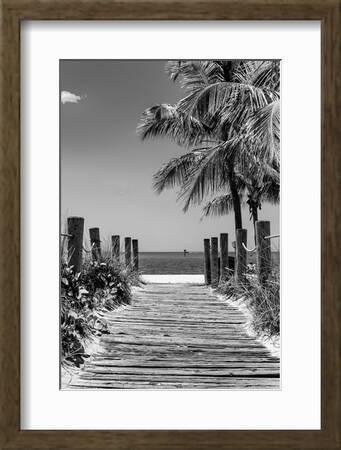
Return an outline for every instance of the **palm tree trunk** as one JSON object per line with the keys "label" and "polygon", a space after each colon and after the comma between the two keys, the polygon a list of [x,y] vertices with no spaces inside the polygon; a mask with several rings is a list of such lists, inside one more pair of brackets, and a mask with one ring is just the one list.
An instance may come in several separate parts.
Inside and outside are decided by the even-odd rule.
{"label": "palm tree trunk", "polygon": [[234,211],[235,223],[235,229],[241,229],[242,227],[241,203],[239,193],[237,188],[234,170],[232,169],[233,170],[229,170],[229,181],[231,194],[233,202]]}

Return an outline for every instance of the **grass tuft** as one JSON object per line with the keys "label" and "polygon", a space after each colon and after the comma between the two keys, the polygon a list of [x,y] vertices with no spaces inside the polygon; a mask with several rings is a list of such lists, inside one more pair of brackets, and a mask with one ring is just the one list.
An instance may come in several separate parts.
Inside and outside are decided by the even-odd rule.
{"label": "grass tuft", "polygon": [[220,284],[218,291],[230,299],[239,299],[243,298],[252,316],[252,325],[254,330],[257,334],[261,334],[270,337],[278,336],[280,332],[280,284],[279,269],[273,270],[268,279],[264,284],[260,283],[253,267],[249,269],[244,283],[238,285],[235,281],[233,277],[227,282]]}

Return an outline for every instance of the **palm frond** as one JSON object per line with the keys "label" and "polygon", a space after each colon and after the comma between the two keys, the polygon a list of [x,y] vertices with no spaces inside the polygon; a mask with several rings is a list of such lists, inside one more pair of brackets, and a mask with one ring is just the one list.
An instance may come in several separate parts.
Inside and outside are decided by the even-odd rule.
{"label": "palm frond", "polygon": [[253,75],[259,68],[263,63],[263,61],[259,60],[243,60],[235,69],[235,70],[233,74],[233,81],[234,81],[247,84],[252,84]]}
{"label": "palm frond", "polygon": [[241,60],[215,60],[217,61],[213,61],[220,66],[223,72],[223,81],[234,81],[235,74],[242,62]]}
{"label": "palm frond", "polygon": [[181,74],[184,61],[180,60],[171,60],[166,62],[165,67],[165,71],[167,75],[171,80],[175,82],[179,77]]}
{"label": "palm frond", "polygon": [[280,88],[280,60],[274,60],[272,61],[264,61],[262,65],[254,72],[252,81],[253,85],[257,86],[266,87],[273,90],[279,92]]}
{"label": "palm frond", "polygon": [[195,145],[203,140],[207,137],[207,133],[200,121],[183,113],[176,108],[176,106],[166,104],[162,104],[146,109],[141,117],[140,122],[137,128],[137,134],[144,140],[149,138],[168,137],[179,145],[188,147]]}
{"label": "palm frond", "polygon": [[266,88],[276,91],[279,91],[280,85],[280,64],[279,60],[265,60],[263,61],[243,61],[238,67],[235,71],[234,80],[241,83],[245,83],[250,84],[257,87]]}
{"label": "palm frond", "polygon": [[218,82],[192,92],[179,102],[178,106],[179,110],[186,114],[197,118],[204,121],[206,114],[214,114],[225,109],[228,114],[232,114],[234,109],[238,110],[242,107],[243,110],[248,109],[249,113],[261,109],[271,102],[278,99],[278,94],[274,91],[236,82]]}
{"label": "palm frond", "polygon": [[203,151],[203,158],[193,167],[189,173],[186,181],[183,185],[178,199],[184,199],[184,205],[183,209],[185,213],[191,205],[200,203],[206,195],[213,193],[227,186],[229,181],[228,176],[227,165],[232,156],[231,151],[227,145],[223,143],[207,149]]}
{"label": "palm frond", "polygon": [[161,137],[167,137],[181,146],[195,149],[178,158],[174,158],[162,167],[154,176],[154,189],[159,193],[168,188],[180,187],[179,199],[184,201],[184,212],[192,205],[199,204],[204,200],[210,199],[203,209],[204,217],[226,214],[233,208],[230,187],[235,194],[234,203],[238,206],[238,194],[241,201],[247,195],[258,208],[264,200],[273,203],[279,202],[280,188],[279,166],[280,162],[280,65],[279,61],[169,61],[166,65],[166,71],[171,80],[178,81],[187,94],[175,105],[162,104],[146,109],[136,130],[142,139]]}
{"label": "palm frond", "polygon": [[190,152],[179,157],[171,159],[168,163],[164,164],[156,173],[153,178],[153,187],[155,191],[159,194],[165,189],[172,188],[176,186],[180,186],[187,182],[188,175],[193,169],[194,165],[199,163],[203,156],[200,152]]}
{"label": "palm frond", "polygon": [[189,91],[192,91],[200,89],[210,84],[225,80],[224,79],[222,67],[214,61],[168,61],[166,64],[166,72],[173,81],[179,80],[181,87]]}
{"label": "palm frond", "polygon": [[279,204],[280,200],[280,187],[277,183],[277,185],[273,185],[272,188],[267,187],[265,188],[263,193],[262,194],[262,200],[265,202],[272,204]]}
{"label": "palm frond", "polygon": [[275,171],[276,175],[277,176],[273,176],[273,174],[269,175],[268,174],[264,177],[263,182],[261,188],[261,196],[264,201],[273,204],[278,204],[280,201],[280,182],[279,171],[278,174]]}
{"label": "palm frond", "polygon": [[203,213],[202,218],[206,217],[215,216],[220,216],[229,214],[233,209],[234,205],[232,196],[229,192],[228,194],[218,196],[206,203],[202,211]]}
{"label": "palm frond", "polygon": [[279,166],[280,155],[279,157],[280,149],[280,101],[277,100],[258,110],[250,117],[245,127],[245,131],[246,139],[251,146],[256,149],[262,161],[272,164],[272,160]]}

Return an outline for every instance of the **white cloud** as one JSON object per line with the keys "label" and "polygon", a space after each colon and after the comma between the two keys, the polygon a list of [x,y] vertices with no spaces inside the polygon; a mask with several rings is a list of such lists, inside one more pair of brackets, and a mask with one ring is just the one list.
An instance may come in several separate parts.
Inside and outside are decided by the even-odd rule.
{"label": "white cloud", "polygon": [[68,103],[77,103],[84,97],[80,96],[77,95],[68,91],[62,91],[61,94],[61,101],[63,104]]}

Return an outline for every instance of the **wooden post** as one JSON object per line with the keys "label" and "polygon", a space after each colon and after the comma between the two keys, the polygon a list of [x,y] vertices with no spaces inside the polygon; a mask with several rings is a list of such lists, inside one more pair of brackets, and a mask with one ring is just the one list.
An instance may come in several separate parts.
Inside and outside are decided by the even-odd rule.
{"label": "wooden post", "polygon": [[242,244],[247,245],[247,229],[236,229],[236,256],[235,275],[235,279],[238,284],[245,282],[245,278],[247,267],[247,254],[245,249]]}
{"label": "wooden post", "polygon": [[220,271],[220,276],[222,281],[228,279],[228,273],[229,275],[228,268],[228,234],[226,233],[221,233],[220,236],[220,256],[221,260]]}
{"label": "wooden post", "polygon": [[220,280],[221,268],[221,258],[222,257],[218,256],[218,281]]}
{"label": "wooden post", "polygon": [[90,228],[89,231],[90,239],[91,251],[93,260],[95,260],[99,261],[101,258],[101,252],[100,235],[99,228]]}
{"label": "wooden post", "polygon": [[211,240],[211,280],[212,286],[216,287],[217,286],[219,281],[218,270],[218,238],[216,237],[212,237]]}
{"label": "wooden post", "polygon": [[114,235],[111,237],[112,249],[112,260],[116,262],[119,262],[120,260],[120,236],[118,235]]}
{"label": "wooden post", "polygon": [[130,265],[131,263],[131,238],[129,237],[125,237],[125,263],[126,265]]}
{"label": "wooden post", "polygon": [[269,275],[271,271],[271,244],[270,239],[265,239],[265,236],[270,236],[270,221],[257,221],[256,224],[256,239],[257,251],[256,258],[258,279],[263,285],[268,279]]}
{"label": "wooden post", "polygon": [[84,228],[84,218],[80,217],[69,217],[67,220],[68,234],[70,235],[68,238],[68,256],[69,266],[73,266],[74,273],[80,272],[82,268],[83,240]]}
{"label": "wooden post", "polygon": [[234,274],[235,266],[235,257],[233,256],[228,256],[228,264],[229,274],[230,276]]}
{"label": "wooden post", "polygon": [[211,283],[211,273],[210,254],[210,239],[204,239],[204,265],[205,283],[206,285],[210,285]]}
{"label": "wooden post", "polygon": [[134,270],[138,271],[139,269],[139,257],[138,244],[138,240],[136,239],[132,239],[132,243],[133,259],[133,266]]}

